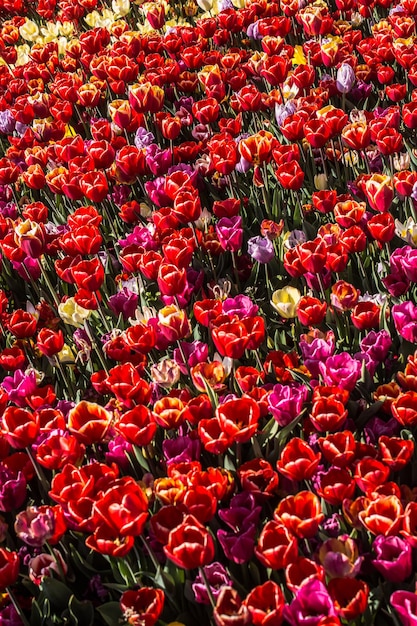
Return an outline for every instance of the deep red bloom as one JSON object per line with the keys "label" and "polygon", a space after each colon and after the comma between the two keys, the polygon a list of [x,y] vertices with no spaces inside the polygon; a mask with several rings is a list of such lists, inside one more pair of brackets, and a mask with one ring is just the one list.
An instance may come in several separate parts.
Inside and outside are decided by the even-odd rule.
{"label": "deep red bloom", "polygon": [[299,301],[296,308],[297,316],[303,326],[311,326],[320,325],[323,321],[326,315],[327,307],[326,302],[323,302],[316,298],[309,296],[303,296]]}
{"label": "deep red bloom", "polygon": [[94,504],[93,513],[94,522],[98,525],[105,524],[112,528],[115,535],[119,535],[125,537],[129,535],[138,536],[142,533],[148,517],[148,500],[144,492],[136,481],[131,476],[126,476],[117,479],[112,483],[109,489],[104,492]]}
{"label": "deep red bloom", "polygon": [[321,454],[314,452],[307,442],[299,438],[295,437],[288,442],[282,451],[280,459],[277,462],[277,468],[280,473],[293,480],[307,480],[315,474],[321,459]]}
{"label": "deep red bloom", "polygon": [[0,548],[0,589],[4,591],[7,587],[11,587],[17,580],[19,574],[20,560],[18,553],[10,551],[5,548]]}
{"label": "deep red bloom", "polygon": [[165,596],[163,591],[159,588],[147,587],[141,587],[140,589],[124,591],[120,599],[120,606],[123,612],[126,622],[134,626],[154,626],[162,612],[164,605]]}
{"label": "deep red bloom", "polygon": [[283,618],[283,610],[285,603],[285,598],[280,586],[271,579],[262,585],[258,585],[252,589],[243,602],[248,609],[252,617],[252,623],[256,626],[280,626]]}
{"label": "deep red bloom", "polygon": [[328,592],[333,601],[335,609],[339,617],[345,620],[350,621],[355,619],[364,613],[368,605],[369,588],[366,583],[359,579],[348,577],[350,578],[332,578],[328,584]]}
{"label": "deep red bloom", "polygon": [[37,319],[31,314],[21,309],[16,309],[12,314],[8,320],[7,325],[9,330],[16,338],[21,339],[28,338],[33,336],[36,330],[37,324]]}
{"label": "deep red bloom", "polygon": [[353,433],[347,430],[329,434],[325,437],[319,438],[318,443],[324,457],[329,463],[338,467],[345,467],[351,464],[355,458],[356,450],[356,442]]}
{"label": "deep red bloom", "polygon": [[300,491],[295,495],[291,495],[281,500],[274,512],[274,519],[279,522],[283,523],[290,532],[300,538],[309,538],[314,537],[317,533],[319,526],[324,519],[319,499],[316,495],[308,491]]}
{"label": "deep red bloom", "polygon": [[296,537],[292,535],[283,523],[273,520],[269,520],[263,528],[259,537],[257,545],[255,548],[255,554],[264,567],[269,567],[273,569],[283,569],[297,557],[298,553],[298,546]]}
{"label": "deep red bloom", "polygon": [[244,323],[240,320],[232,321],[225,321],[224,316],[212,322],[211,329],[212,337],[216,348],[220,354],[234,359],[238,359],[242,357],[246,348],[247,348],[250,338],[248,331]]}
{"label": "deep red bloom", "polygon": [[73,432],[81,443],[88,445],[100,442],[107,432],[111,424],[112,416],[108,411],[98,404],[86,401],[81,401],[71,409],[68,415],[68,429]]}
{"label": "deep red bloom", "polygon": [[2,435],[13,448],[25,448],[31,445],[35,440],[39,432],[40,425],[38,415],[26,409],[10,405],[5,409],[0,419],[0,431]]}
{"label": "deep red bloom", "polygon": [[251,398],[247,397],[243,397],[226,401],[217,408],[216,412],[216,416],[219,420],[220,426],[229,440],[237,442],[245,442],[250,440],[252,436],[257,432],[260,415],[260,410],[258,404]]}
{"label": "deep red bloom", "polygon": [[178,566],[184,569],[192,569],[205,566],[213,560],[215,548],[213,538],[206,528],[201,524],[191,515],[187,515],[182,522],[169,533],[168,541],[164,548],[165,555]]}

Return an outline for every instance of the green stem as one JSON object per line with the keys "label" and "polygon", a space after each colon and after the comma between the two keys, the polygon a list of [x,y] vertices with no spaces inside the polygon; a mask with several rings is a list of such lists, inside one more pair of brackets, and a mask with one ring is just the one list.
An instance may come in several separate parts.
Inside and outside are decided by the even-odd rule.
{"label": "green stem", "polygon": [[214,610],[216,603],[212,592],[205,572],[203,567],[199,567],[199,572],[204,583],[207,591],[211,606]]}

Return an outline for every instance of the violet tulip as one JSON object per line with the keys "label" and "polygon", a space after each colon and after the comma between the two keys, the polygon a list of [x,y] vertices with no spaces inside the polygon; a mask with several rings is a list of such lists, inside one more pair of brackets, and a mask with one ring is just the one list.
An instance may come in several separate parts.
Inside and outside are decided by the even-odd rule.
{"label": "violet tulip", "polygon": [[266,264],[274,258],[275,254],[273,243],[265,237],[258,236],[252,238],[248,240],[248,252],[253,259],[259,263]]}
{"label": "violet tulip", "polygon": [[300,587],[295,597],[289,606],[286,606],[284,610],[284,618],[293,626],[318,626],[327,617],[331,617],[336,615],[335,608],[328,592],[324,584],[317,579],[313,579]]}
{"label": "violet tulip", "polygon": [[276,384],[273,389],[272,393],[268,397],[268,407],[274,418],[281,427],[284,427],[291,423],[301,412],[307,397],[307,388],[303,385],[294,383],[289,385]]}
{"label": "violet tulip", "polygon": [[233,252],[239,251],[242,245],[243,239],[242,216],[234,216],[231,218],[221,218],[216,225],[216,232],[220,244],[223,249]]}
{"label": "violet tulip", "polygon": [[[219,562],[216,561],[203,568],[210,588],[211,594],[216,601],[223,586],[232,586],[232,581],[225,567]],[[210,601],[207,588],[200,572],[196,577],[192,586],[196,601],[199,603],[209,605]]]}
{"label": "violet tulip", "polygon": [[377,558],[372,561],[374,566],[385,579],[391,582],[401,582],[410,576],[412,569],[412,549],[409,543],[397,536],[388,536],[378,535],[373,544],[374,551]]}
{"label": "violet tulip", "polygon": [[401,622],[403,626],[417,626],[417,594],[406,590],[397,590],[391,595],[390,600],[391,605],[394,607],[399,615]]}
{"label": "violet tulip", "polygon": [[324,362],[319,362],[319,369],[325,384],[329,386],[338,386],[349,391],[352,391],[360,377],[361,373],[361,363],[352,357],[347,352],[343,352],[330,357]]}
{"label": "violet tulip", "polygon": [[396,329],[400,336],[412,343],[417,343],[417,306],[411,301],[407,301],[394,305],[391,310],[392,315]]}

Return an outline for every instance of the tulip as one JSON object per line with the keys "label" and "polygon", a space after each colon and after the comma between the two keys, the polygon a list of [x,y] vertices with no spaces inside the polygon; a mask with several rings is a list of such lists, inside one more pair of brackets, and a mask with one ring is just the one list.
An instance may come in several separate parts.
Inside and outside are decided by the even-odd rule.
{"label": "tulip", "polygon": [[274,258],[275,254],[274,248],[272,242],[268,238],[257,236],[259,237],[254,237],[248,240],[248,252],[254,260],[264,264],[269,262]]}
{"label": "tulip", "polygon": [[[204,573],[210,587],[211,594],[216,602],[223,586],[231,586],[232,582],[225,567],[220,563],[216,561],[204,567]],[[198,603],[209,605],[210,604],[210,600],[206,586],[200,573],[199,573],[192,584],[192,588],[195,598]]]}
{"label": "tulip", "polygon": [[294,287],[288,286],[273,292],[272,297],[271,304],[283,319],[288,319],[296,317],[296,308],[298,303],[301,298],[301,294],[299,290]]}
{"label": "tulip", "polygon": [[412,569],[412,549],[409,543],[399,537],[386,537],[379,535],[373,543],[373,547],[376,557],[372,562],[373,565],[384,578],[392,582],[401,582],[410,576]]}
{"label": "tulip", "polygon": [[403,626],[417,626],[417,594],[410,591],[402,590],[397,590],[391,595],[390,600],[391,605],[395,608],[399,615]]}
{"label": "tulip", "polygon": [[125,591],[120,598],[120,606],[123,612],[125,620],[134,626],[138,626],[142,624],[148,626],[154,626],[162,612],[164,606],[165,594],[161,589],[149,587],[142,587],[139,589]]}
{"label": "tulip", "polygon": [[335,609],[331,598],[324,584],[317,579],[313,579],[300,587],[291,603],[284,608],[284,618],[293,626],[319,626],[326,617],[328,618],[336,615]]}
{"label": "tulip", "polygon": [[17,552],[12,552],[4,548],[0,548],[0,589],[4,590],[7,588],[12,586],[17,580],[19,574],[20,560],[19,556]]}
{"label": "tulip", "polygon": [[356,80],[355,73],[351,65],[347,63],[342,63],[337,72],[336,79],[336,85],[339,92],[343,94],[349,93],[353,86]]}

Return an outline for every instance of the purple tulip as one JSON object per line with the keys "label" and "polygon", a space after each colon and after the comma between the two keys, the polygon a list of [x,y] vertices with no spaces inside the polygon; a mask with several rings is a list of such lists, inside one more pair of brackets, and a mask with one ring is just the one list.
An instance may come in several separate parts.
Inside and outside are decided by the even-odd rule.
{"label": "purple tulip", "polygon": [[352,67],[347,63],[342,63],[337,72],[336,79],[336,86],[338,91],[343,94],[349,93],[353,86],[355,82],[356,78],[355,73]]}
{"label": "purple tulip", "polygon": [[247,563],[252,558],[255,544],[255,538],[257,534],[257,527],[255,524],[245,521],[238,532],[228,532],[220,528],[217,532],[217,538],[227,559],[239,564]]}
{"label": "purple tulip", "polygon": [[187,342],[183,341],[179,343],[180,347],[174,349],[173,356],[174,361],[179,365],[180,369],[183,374],[188,374],[187,364],[191,368],[199,363],[207,361],[209,349],[207,344],[197,340],[192,342]]}
{"label": "purple tulip", "polygon": [[17,611],[12,604],[9,604],[3,608],[0,612],[0,624],[3,626],[23,626],[23,623]]}
{"label": "purple tulip", "polygon": [[38,507],[34,506],[29,506],[23,511],[19,512],[16,516],[14,527],[17,537],[28,545],[38,547],[44,545],[53,535],[55,531],[55,517],[52,509],[48,507],[43,511],[39,511]]}
{"label": "purple tulip", "polygon": [[154,143],[155,139],[154,135],[144,127],[139,127],[136,132],[134,142],[136,147],[140,150]]}
{"label": "purple tulip", "polygon": [[40,265],[38,259],[27,256],[22,262],[14,261],[11,262],[14,269],[25,282],[35,281],[39,280],[41,274],[41,270]]}
{"label": "purple tulip", "polygon": [[8,135],[12,134],[16,124],[15,119],[9,108],[5,110],[0,112],[0,133]]}
{"label": "purple tulip", "polygon": [[380,363],[385,360],[392,345],[392,341],[389,333],[385,330],[378,331],[370,331],[360,343],[361,350],[370,356],[370,358]]}
{"label": "purple tulip", "polygon": [[27,405],[26,398],[34,393],[37,388],[36,375],[34,370],[30,370],[27,374],[21,370],[16,370],[13,375],[5,377],[1,384],[4,390],[8,392],[9,400],[20,407],[26,407]]}
{"label": "purple tulip", "polygon": [[162,175],[152,180],[146,181],[144,187],[145,185],[145,190],[150,199],[157,207],[161,207],[169,205],[171,201],[169,197],[165,192],[165,179]]}
{"label": "purple tulip", "polygon": [[229,526],[233,530],[238,531],[238,529],[242,527],[245,522],[256,525],[258,522],[262,507],[257,505],[255,497],[252,493],[245,491],[247,492],[241,492],[233,497],[227,509],[220,509],[218,513],[221,520]]}
{"label": "purple tulip", "polygon": [[385,579],[391,582],[401,582],[410,576],[412,569],[412,549],[409,543],[397,536],[388,536],[378,535],[374,541],[373,546],[376,556],[372,563],[378,571]]}
{"label": "purple tulip", "polygon": [[134,317],[138,304],[139,298],[137,294],[125,287],[124,288],[109,298],[109,306],[116,316],[122,314],[124,321],[128,320],[129,317]]}
{"label": "purple tulip", "polygon": [[399,436],[400,426],[397,420],[393,417],[387,421],[386,421],[376,416],[369,420],[364,430],[366,437],[366,443],[375,444],[379,437],[383,435],[390,437],[394,437]]}
{"label": "purple tulip", "polygon": [[173,439],[165,439],[162,444],[162,448],[165,461],[169,464],[172,463],[177,463],[194,461],[199,459],[201,451],[201,443],[199,439],[193,438],[189,435],[179,436]]}
{"label": "purple tulip", "polygon": [[417,306],[410,301],[406,301],[399,304],[394,305],[391,310],[392,315],[396,329],[400,336],[412,343],[417,343]]}
{"label": "purple tulip", "polygon": [[326,268],[323,268],[318,274],[314,274],[310,272],[303,274],[309,288],[317,292],[320,292],[322,287],[327,290],[330,287],[332,279],[332,272]]}
{"label": "purple tulip", "polygon": [[120,435],[117,435],[108,441],[108,450],[105,454],[106,463],[114,463],[121,469],[125,472],[129,471],[130,464],[126,454],[133,450],[133,446],[128,442]]}
{"label": "purple tulip", "polygon": [[121,239],[118,241],[119,245],[123,248],[130,245],[134,244],[142,247],[146,250],[155,250],[159,247],[154,238],[154,236],[151,230],[141,225],[137,225],[129,235],[125,239]]}
{"label": "purple tulip", "polygon": [[232,297],[227,298],[223,303],[222,308],[222,312],[230,316],[236,315],[240,319],[249,317],[253,317],[257,315],[259,308],[247,295],[240,294],[235,297],[231,298]]}
{"label": "purple tulip", "polygon": [[319,561],[324,568],[327,575],[331,578],[352,578],[356,577],[360,570],[363,561],[363,557],[359,556],[359,552],[357,544],[352,538],[347,535],[341,535],[327,540],[321,546],[318,553]]}
{"label": "purple tulip", "polygon": [[172,163],[173,156],[170,149],[166,149],[162,150],[158,145],[154,143],[146,147],[146,161],[148,166],[150,170],[154,176],[160,176],[165,175]]}
{"label": "purple tulip", "polygon": [[312,338],[308,335],[301,335],[299,346],[300,347],[305,365],[311,373],[314,378],[318,379],[320,374],[319,363],[326,360],[326,359],[334,354],[335,346],[335,339],[334,334],[331,330],[325,337],[316,336]]}
{"label": "purple tulip", "polygon": [[242,245],[243,239],[242,217],[238,215],[231,218],[221,218],[216,225],[216,231],[219,242],[222,248],[229,251],[235,252],[239,251]]}
{"label": "purple tulip", "polygon": [[[215,561],[203,568],[208,582],[212,596],[216,601],[221,589],[225,585],[232,586],[232,582],[225,567],[220,563]],[[200,573],[196,577],[192,586],[196,601],[199,603],[208,605],[210,604],[210,600],[206,586]]]}
{"label": "purple tulip", "polygon": [[411,248],[409,245],[404,247],[405,252],[402,258],[402,268],[408,280],[413,282],[417,282],[417,249]]}
{"label": "purple tulip", "polygon": [[273,389],[272,393],[268,397],[268,408],[274,418],[281,427],[284,427],[291,423],[302,411],[303,405],[307,398],[308,392],[304,385],[294,383],[289,385],[276,384]]}
{"label": "purple tulip", "polygon": [[248,240],[248,252],[251,257],[256,261],[263,264],[269,263],[275,256],[275,253],[273,244],[270,240],[265,237],[258,236],[252,238]]}
{"label": "purple tulip", "polygon": [[326,617],[335,616],[336,614],[333,603],[327,590],[324,584],[316,579],[314,579],[301,586],[291,604],[284,608],[284,618],[293,626],[316,626]]}
{"label": "purple tulip", "polygon": [[398,613],[403,626],[417,626],[417,594],[409,591],[402,590],[398,590],[391,595],[390,600],[391,605],[395,608]]}
{"label": "purple tulip", "polygon": [[361,374],[361,363],[352,357],[347,352],[343,352],[330,357],[324,362],[319,362],[319,369],[325,384],[329,386],[337,386],[352,392]]}

